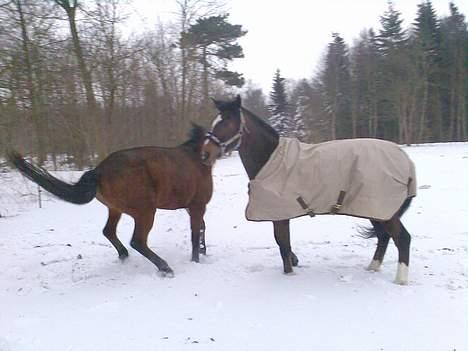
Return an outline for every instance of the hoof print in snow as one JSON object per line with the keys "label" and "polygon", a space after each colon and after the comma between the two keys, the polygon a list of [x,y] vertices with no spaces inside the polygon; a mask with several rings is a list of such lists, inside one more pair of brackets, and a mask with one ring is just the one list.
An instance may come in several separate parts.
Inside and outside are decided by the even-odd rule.
{"label": "hoof print in snow", "polygon": [[352,275],[343,275],[339,277],[339,280],[342,282],[348,282],[352,281],[353,277]]}
{"label": "hoof print in snow", "polygon": [[430,189],[431,187],[431,185],[427,185],[426,183],[426,185],[422,185],[417,188],[421,190]]}
{"label": "hoof print in snow", "polygon": [[80,260],[84,258],[83,257],[81,254],[78,254],[76,258],[76,259]]}

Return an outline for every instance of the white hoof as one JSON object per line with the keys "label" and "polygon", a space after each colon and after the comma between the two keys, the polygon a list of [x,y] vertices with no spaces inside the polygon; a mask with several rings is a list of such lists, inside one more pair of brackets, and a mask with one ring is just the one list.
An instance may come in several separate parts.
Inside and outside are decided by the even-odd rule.
{"label": "white hoof", "polygon": [[408,266],[404,263],[399,263],[398,266],[396,278],[395,277],[394,283],[400,285],[408,285]]}
{"label": "white hoof", "polygon": [[372,260],[368,267],[367,268],[368,271],[372,271],[376,272],[380,271],[381,266],[382,262],[378,260]]}

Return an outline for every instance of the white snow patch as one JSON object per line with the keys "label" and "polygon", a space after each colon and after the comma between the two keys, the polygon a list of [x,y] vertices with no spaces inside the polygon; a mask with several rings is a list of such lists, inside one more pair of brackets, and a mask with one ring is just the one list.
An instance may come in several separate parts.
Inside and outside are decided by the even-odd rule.
{"label": "white snow patch", "polygon": [[[265,351],[285,348],[292,350],[402,351],[439,350],[468,350],[468,306],[467,302],[468,248],[468,143],[451,143],[403,148],[416,163],[418,185],[430,185],[420,191],[402,220],[411,235],[411,284],[405,287],[391,284],[398,254],[391,241],[380,273],[372,274],[362,269],[375,252],[376,240],[363,240],[357,233],[356,226],[369,225],[368,221],[342,216],[305,217],[291,221],[292,246],[300,261],[294,276],[284,275],[280,254],[273,237],[271,223],[254,223],[245,221],[244,212],[247,199],[247,178],[237,155],[219,160],[214,170],[215,193],[206,213],[206,238],[208,254],[198,265],[190,261],[191,251],[189,218],[185,211],[158,211],[148,244],[169,263],[175,272],[175,279],[162,278],[151,263],[128,246],[134,222],[124,215],[118,227],[118,235],[129,249],[130,257],[123,263],[118,260],[116,251],[102,235],[107,209],[97,201],[81,206],[64,203],[43,192],[43,209],[37,207],[37,187],[14,172],[0,173],[0,351],[7,351],[123,351],[246,350]],[[76,181],[81,172],[55,172],[62,179]]]}

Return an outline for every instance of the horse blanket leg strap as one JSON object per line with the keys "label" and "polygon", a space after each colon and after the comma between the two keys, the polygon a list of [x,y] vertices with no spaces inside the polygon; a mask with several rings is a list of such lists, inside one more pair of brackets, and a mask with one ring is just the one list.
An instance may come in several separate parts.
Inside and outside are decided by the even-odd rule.
{"label": "horse blanket leg strap", "polygon": [[298,196],[296,200],[304,210],[306,210],[308,215],[311,217],[314,217],[315,215],[315,213],[309,207],[301,196]]}
{"label": "horse blanket leg strap", "polygon": [[340,191],[336,204],[331,207],[330,212],[331,214],[335,214],[338,213],[341,208],[343,204],[343,201],[345,197],[346,193],[345,191]]}

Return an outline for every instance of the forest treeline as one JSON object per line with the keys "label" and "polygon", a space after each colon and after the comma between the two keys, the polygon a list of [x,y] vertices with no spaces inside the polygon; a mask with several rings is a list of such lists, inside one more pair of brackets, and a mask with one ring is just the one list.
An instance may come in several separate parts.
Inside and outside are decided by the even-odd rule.
{"label": "forest treeline", "polygon": [[376,137],[409,144],[426,142],[467,140],[468,64],[468,37],[466,19],[453,2],[448,4],[449,16],[437,16],[430,1],[422,1],[418,6],[416,17],[409,28],[403,28],[401,15],[391,2],[381,17],[379,28],[363,30],[350,46],[337,32],[333,34],[317,74],[298,81],[285,79],[279,70],[274,73],[272,89],[269,93],[244,81],[242,74],[229,70],[229,62],[243,57],[243,51],[237,40],[247,33],[241,24],[231,24],[223,2],[210,0],[174,0],[178,10],[172,23],[154,23],[154,29],[137,34],[123,35],[129,9],[120,0],[0,0],[0,154],[10,147],[35,156],[42,162],[50,155],[66,154],[79,168],[94,163],[114,150],[139,145],[174,145],[184,140],[191,121],[207,125],[215,114],[208,97],[225,97],[241,92],[245,106],[261,116],[267,117],[282,135],[296,136],[305,141],[314,142],[339,138]]}
{"label": "forest treeline", "polygon": [[265,110],[271,111],[271,123],[285,135],[295,136],[313,142],[335,139],[363,137],[383,138],[406,144],[417,143],[467,140],[468,66],[468,37],[466,20],[453,2],[448,4],[450,15],[438,18],[430,1],[423,1],[418,5],[417,14],[410,28],[403,28],[401,15],[390,1],[387,11],[380,17],[380,29],[364,29],[352,45],[347,45],[339,33],[334,33],[328,46],[320,69],[315,77],[287,84],[279,70],[275,73],[269,104],[265,104]]}

